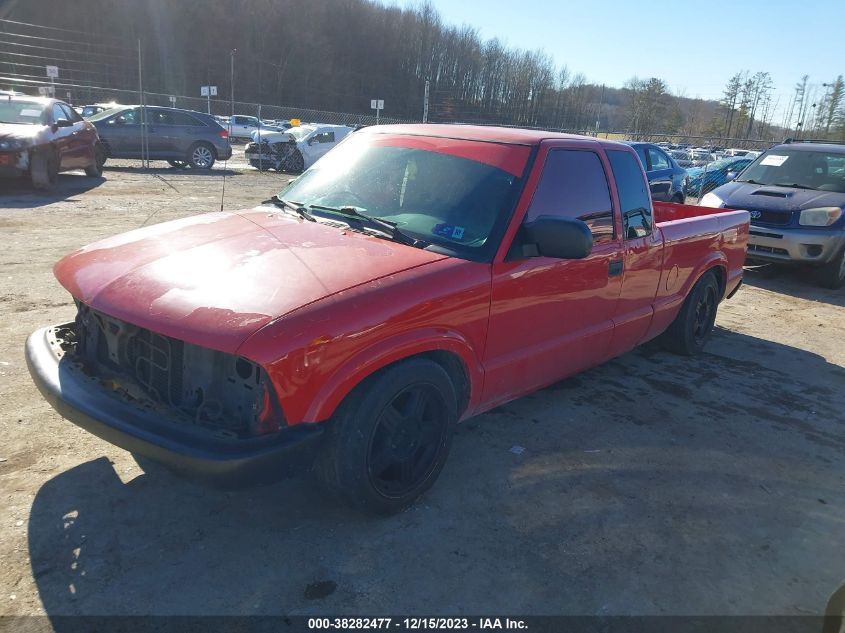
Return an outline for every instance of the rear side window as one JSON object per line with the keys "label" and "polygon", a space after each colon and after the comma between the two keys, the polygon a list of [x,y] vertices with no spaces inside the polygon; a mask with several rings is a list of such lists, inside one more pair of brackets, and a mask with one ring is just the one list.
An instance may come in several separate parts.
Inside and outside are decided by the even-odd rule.
{"label": "rear side window", "polygon": [[526,221],[531,221],[543,215],[580,219],[586,223],[592,231],[595,244],[613,240],[613,221],[612,204],[607,179],[599,156],[594,152],[586,150],[552,150],[547,157],[539,183],[526,216]]}
{"label": "rear side window", "polygon": [[669,169],[670,167],[669,161],[667,157],[662,151],[652,148],[648,148],[648,153],[652,170],[660,170]]}
{"label": "rear side window", "polygon": [[171,125],[185,126],[198,126],[205,125],[192,116],[181,112],[169,111]]}
{"label": "rear side window", "polygon": [[607,153],[616,182],[620,201],[620,208],[623,219],[623,232],[626,239],[633,239],[649,235],[652,231],[652,212],[649,191],[638,161],[630,152],[618,150],[608,150]]}

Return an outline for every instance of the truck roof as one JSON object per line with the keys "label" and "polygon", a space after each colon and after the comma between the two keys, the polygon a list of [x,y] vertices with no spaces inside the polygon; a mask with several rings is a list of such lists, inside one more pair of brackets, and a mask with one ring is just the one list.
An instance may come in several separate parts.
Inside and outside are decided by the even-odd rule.
{"label": "truck roof", "polygon": [[429,136],[468,140],[525,145],[536,145],[548,139],[591,140],[607,146],[622,146],[616,142],[592,137],[541,130],[477,125],[449,124],[406,124],[404,125],[383,125],[364,128],[369,133],[382,133]]}

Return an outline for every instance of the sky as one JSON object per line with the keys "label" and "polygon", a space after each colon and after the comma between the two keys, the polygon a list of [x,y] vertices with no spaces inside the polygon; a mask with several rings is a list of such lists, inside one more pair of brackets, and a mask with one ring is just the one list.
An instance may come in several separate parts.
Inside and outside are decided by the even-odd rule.
{"label": "sky", "polygon": [[[845,74],[845,57],[842,48],[845,19],[845,0],[709,0],[701,2],[614,0],[430,0],[446,23],[475,27],[484,40],[497,37],[515,48],[542,49],[553,57],[558,65],[566,64],[571,71],[585,73],[588,82],[619,87],[632,76],[664,78],[673,93],[692,98],[719,99],[730,76],[740,71],[769,71],[774,85],[773,99],[780,97],[779,111],[785,109],[794,92],[794,87],[804,74],[819,93],[840,74]],[[413,7],[417,0],[395,0],[387,3]]]}

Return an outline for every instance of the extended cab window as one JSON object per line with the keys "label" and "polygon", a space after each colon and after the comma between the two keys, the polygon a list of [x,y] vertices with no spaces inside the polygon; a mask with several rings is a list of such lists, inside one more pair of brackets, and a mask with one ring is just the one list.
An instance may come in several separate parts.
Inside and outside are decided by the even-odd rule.
{"label": "extended cab window", "polygon": [[607,153],[616,182],[623,222],[623,233],[626,239],[634,239],[647,236],[651,233],[653,224],[651,203],[648,187],[638,160],[630,152],[619,150],[609,150]]}
{"label": "extended cab window", "polygon": [[593,234],[594,243],[612,241],[614,236],[612,204],[606,176],[599,156],[594,152],[586,150],[552,150],[547,157],[539,183],[526,216],[526,221],[531,221],[542,215],[564,217],[582,220],[589,226]]}

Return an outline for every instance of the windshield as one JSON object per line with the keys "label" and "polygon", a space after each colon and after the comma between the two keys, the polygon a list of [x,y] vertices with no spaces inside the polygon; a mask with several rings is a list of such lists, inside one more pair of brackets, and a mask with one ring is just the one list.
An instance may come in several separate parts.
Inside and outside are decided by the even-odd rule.
{"label": "windshield", "polygon": [[284,131],[289,134],[297,141],[304,139],[305,137],[316,129],[315,127],[307,126],[299,126],[295,127],[292,127]]}
{"label": "windshield", "polygon": [[117,107],[107,109],[96,113],[88,117],[86,117],[88,120],[93,122],[102,120],[111,116],[117,112],[122,110],[125,108]]}
{"label": "windshield", "polygon": [[[373,135],[352,135],[281,192],[278,197],[304,205],[319,205],[337,208],[348,207],[395,224],[402,233],[450,254],[474,260],[490,259],[518,194],[517,176],[497,167],[442,151],[430,151],[421,147],[436,147],[438,139]],[[473,146],[492,145],[491,151],[509,151],[499,146],[471,141],[460,141],[460,150]],[[514,153],[527,157],[528,147],[514,146]],[[314,208],[311,213],[321,215],[320,208]]]}
{"label": "windshield", "polygon": [[752,181],[757,184],[790,186],[825,191],[845,193],[845,154],[819,150],[790,149],[781,147],[766,152],[753,163],[737,180],[741,182]]}
{"label": "windshield", "polygon": [[42,125],[46,124],[46,106],[41,102],[36,101],[14,100],[4,100],[0,102],[0,123]]}

